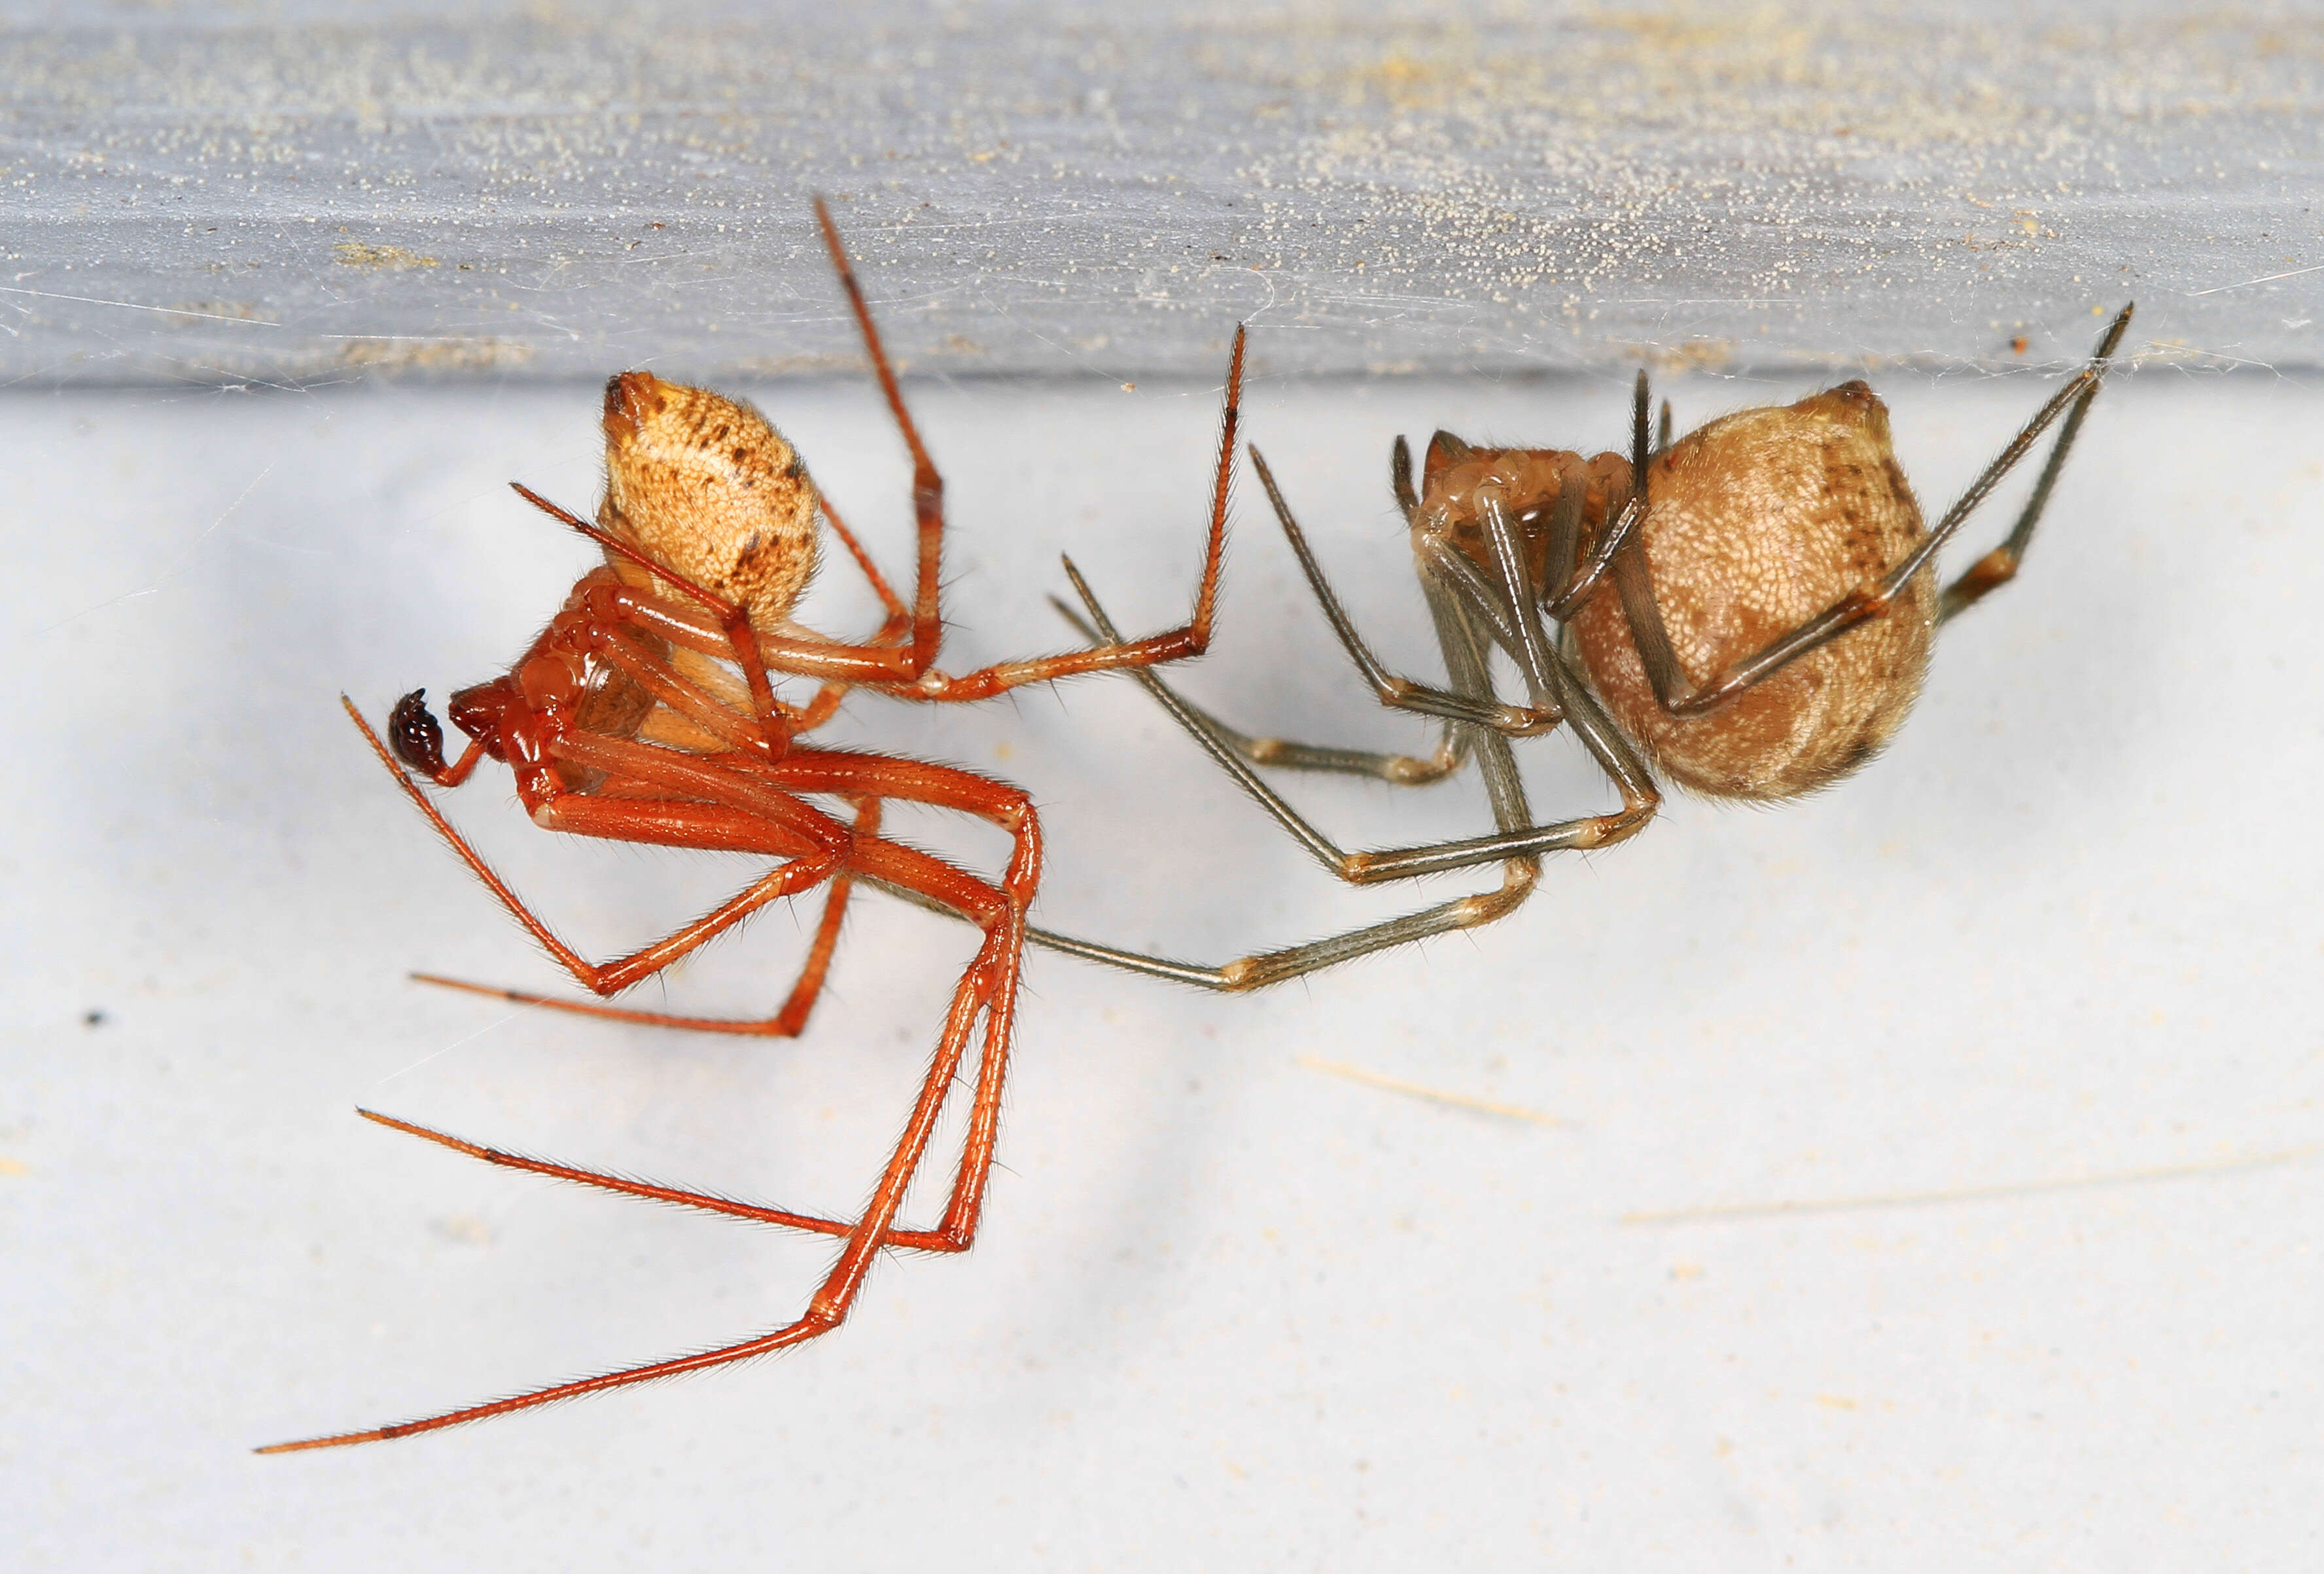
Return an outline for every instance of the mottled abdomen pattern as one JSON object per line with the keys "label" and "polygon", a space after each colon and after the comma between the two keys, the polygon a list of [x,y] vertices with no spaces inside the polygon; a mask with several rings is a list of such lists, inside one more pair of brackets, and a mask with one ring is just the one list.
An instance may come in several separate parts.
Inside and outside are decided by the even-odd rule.
{"label": "mottled abdomen pattern", "polygon": [[[1651,461],[1644,542],[1655,594],[1684,677],[1697,690],[1896,564],[1924,535],[1919,507],[1891,451],[1886,410],[1864,383],[1853,382],[1789,406],[1748,410],[1705,424]],[[1923,682],[1934,629],[1938,591],[1932,568],[1916,575],[1890,608],[1699,717],[1674,718],[1656,703],[1616,589],[1607,583],[1572,620],[1571,637],[1595,689],[1616,721],[1671,779],[1704,794],[1772,801],[1814,790],[1854,770],[1883,748],[1907,713]]]}
{"label": "mottled abdomen pattern", "polygon": [[[603,424],[607,445],[607,476],[599,527],[630,542],[664,567],[749,609],[753,625],[765,631],[780,628],[812,576],[817,558],[819,495],[798,454],[754,408],[716,393],[635,372],[614,377],[606,387]],[[632,584],[650,577],[632,563],[608,559]]]}

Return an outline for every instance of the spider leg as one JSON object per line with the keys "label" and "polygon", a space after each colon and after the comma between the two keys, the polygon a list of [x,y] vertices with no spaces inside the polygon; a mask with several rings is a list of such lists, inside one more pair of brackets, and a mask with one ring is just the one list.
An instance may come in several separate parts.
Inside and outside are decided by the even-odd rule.
{"label": "spider leg", "polygon": [[1211,523],[1195,605],[1187,623],[1177,629],[1103,650],[1083,650],[997,665],[955,677],[935,667],[942,633],[939,586],[943,523],[943,483],[912,421],[875,324],[826,207],[818,197],[815,205],[818,224],[879,382],[914,463],[913,498],[918,545],[908,646],[879,642],[853,644],[761,631],[754,638],[756,660],[742,661],[747,677],[755,665],[832,684],[872,686],[897,697],[936,701],[982,699],[1020,686],[1089,672],[1141,666],[1199,654],[1207,648],[1222,559],[1233,441],[1237,428],[1246,336],[1239,327],[1230,367],[1221,458],[1214,481]]}
{"label": "spider leg", "polygon": [[1250,451],[1253,465],[1312,590],[1339,640],[1378,699],[1385,706],[1488,726],[1503,732],[1520,735],[1543,730],[1559,719],[1538,711],[1419,684],[1388,673],[1369,649],[1328,581],[1263,458],[1255,446]]}
{"label": "spider leg", "polygon": [[875,635],[872,643],[881,644],[909,629],[911,612],[896,595],[857,537],[826,499],[821,501],[825,519],[858,566],[885,612],[887,621],[880,635]]}
{"label": "spider leg", "polygon": [[[370,1118],[488,1162],[619,1192],[843,1238],[845,1245],[801,1316],[759,1337],[381,1428],[271,1445],[258,1453],[289,1452],[409,1436],[579,1396],[726,1365],[806,1343],[844,1323],[879,1251],[894,1245],[941,1251],[965,1251],[974,1240],[993,1156],[1026,932],[1023,915],[1039,877],[1040,839],[1029,800],[1015,788],[949,768],[866,756],[803,751],[781,761],[781,784],[806,790],[877,797],[904,796],[972,812],[1010,828],[1016,848],[1000,889],[926,854],[876,838],[859,838],[848,850],[848,862],[867,879],[948,912],[969,915],[985,929],[984,942],[955,987],[942,1034],[908,1118],[863,1215],[852,1223],[795,1214],[499,1153],[412,1124],[374,1115]],[[922,1163],[980,1017],[985,1028],[966,1136],[948,1207],[934,1231],[898,1230],[895,1219]],[[613,759],[639,747],[599,741],[590,754]]]}
{"label": "spider leg", "polygon": [[[1217,739],[1245,761],[1254,765],[1363,776],[1402,786],[1428,785],[1459,770],[1471,750],[1467,730],[1449,721],[1443,724],[1439,748],[1428,758],[1330,746],[1312,745],[1273,737],[1260,737],[1243,733],[1179,695],[1177,700]],[[1054,595],[1050,604],[1093,646],[1104,644],[1104,639],[1078,613]]]}
{"label": "spider leg", "polygon": [[933,897],[985,926],[988,939],[976,964],[990,979],[985,1002],[985,1040],[952,1196],[936,1233],[950,1245],[926,1249],[965,1250],[973,1240],[995,1150],[1026,931],[1024,916],[1037,891],[1043,855],[1040,831],[1032,801],[1022,790],[966,770],[918,761],[836,751],[798,750],[783,761],[779,772],[788,787],[809,792],[872,796],[918,802],[973,815],[1004,829],[1012,838],[1012,854],[1001,878],[998,902],[990,885],[969,878],[931,856],[880,839],[859,844],[850,862],[866,879]]}
{"label": "spider leg", "polygon": [[[574,792],[543,805],[535,821],[549,828],[618,840],[770,854],[789,860],[706,914],[653,943],[606,964],[592,964],[566,944],[499,876],[401,769],[355,706],[343,696],[343,704],[383,763],[442,838],[543,948],[586,988],[608,995],[659,971],[766,905],[830,878],[847,854],[848,829],[794,797],[781,820],[770,815],[765,795],[742,795],[743,802],[696,802],[644,798],[596,799]],[[653,781],[659,759],[670,751],[600,740],[614,759],[635,767],[639,780]],[[703,766],[686,773],[687,786],[715,793],[731,773]]]}
{"label": "spider leg", "polygon": [[[864,548],[825,497],[822,503],[825,519],[858,566],[887,614],[881,627],[866,643],[874,648],[899,644],[908,638],[913,623],[910,612],[890,588]],[[794,720],[794,732],[802,732],[815,730],[828,722],[853,685],[826,680]]]}
{"label": "spider leg", "polygon": [[[358,1115],[383,1127],[417,1137],[492,1165],[563,1181],[616,1194],[635,1197],[749,1221],[827,1236],[845,1236],[853,1230],[853,1223],[743,1202],[732,1198],[577,1168],[480,1145],[411,1121],[359,1108]],[[881,1243],[888,1247],[942,1251],[957,1250],[934,1231],[890,1229]]]}
{"label": "spider leg", "polygon": [[913,462],[912,491],[917,541],[915,592],[910,612],[911,640],[905,652],[883,651],[872,647],[874,670],[862,675],[913,679],[934,667],[943,637],[939,590],[943,524],[943,482],[913,422],[847,253],[821,195],[812,200],[817,223],[879,383]]}
{"label": "spider leg", "polygon": [[[904,1130],[893,1149],[865,1213],[848,1229],[842,1251],[800,1316],[766,1333],[690,1355],[664,1359],[387,1426],[272,1445],[254,1451],[281,1453],[406,1437],[588,1395],[728,1365],[808,1342],[843,1324],[893,1225],[908,1189],[924,1157],[979,1015],[990,1015],[1000,1026],[987,1031],[987,1060],[1006,1063],[1007,1012],[1013,1008],[1014,974],[1022,942],[1021,916],[992,931],[957,987],[945,1025]],[[974,1210],[956,1200],[946,1219],[964,1213],[969,1239],[973,1237]],[[621,1185],[613,1177],[588,1176],[588,1183]],[[980,1074],[979,1091],[982,1095],[988,1076]],[[688,1196],[670,1199],[698,1206]],[[997,1096],[998,1071],[990,1076]]]}
{"label": "spider leg", "polygon": [[[1976,561],[1941,594],[1939,618],[1941,624],[1974,604],[1990,592],[2014,578],[2070,448],[2099,390],[2098,376],[2116,351],[2131,318],[2133,308],[2126,305],[2102,337],[2086,373],[2089,383],[2067,416],[2035,487],[2006,541]],[[1981,476],[1969,491],[1981,499],[1987,478]],[[2006,453],[1987,474],[2006,468]],[[1947,518],[1964,511],[1959,503]]]}
{"label": "spider leg", "polygon": [[[831,877],[820,920],[805,964],[788,998],[775,1015],[764,1019],[726,1019],[640,1010],[596,1002],[567,999],[515,989],[485,985],[426,972],[410,974],[414,980],[512,1002],[638,1025],[675,1027],[742,1036],[795,1038],[802,1032],[823,988],[835,948],[853,881],[851,871],[844,866]],[[853,834],[859,841],[876,834],[880,820],[879,800],[865,800],[859,805]]]}
{"label": "spider leg", "polygon": [[[1370,884],[1497,862],[1503,864],[1502,887],[1286,950],[1248,956],[1217,966],[1145,954],[1036,928],[1027,933],[1034,944],[1133,971],[1226,992],[1246,991],[1440,934],[1490,923],[1520,907],[1538,879],[1538,857],[1544,851],[1608,845],[1637,833],[1655,811],[1660,799],[1643,765],[1582,687],[1564,677],[1563,661],[1549,652],[1568,717],[1625,799],[1618,813],[1534,826],[1508,739],[1489,727],[1460,723],[1480,762],[1497,829],[1491,835],[1379,852],[1345,853],[1263,781],[1202,713],[1150,671],[1133,674],[1231,776],[1331,872],[1351,884]],[[1434,579],[1422,578],[1456,691],[1481,696],[1492,694],[1480,641],[1452,595]],[[1075,582],[1097,631],[1110,634],[1110,621],[1084,583]]]}
{"label": "spider leg", "polygon": [[1220,446],[1212,490],[1210,521],[1194,606],[1187,622],[1176,630],[1129,641],[1115,634],[1109,642],[1093,648],[994,665],[958,677],[930,671],[911,686],[889,690],[899,697],[947,702],[980,700],[1023,686],[1098,671],[1133,670],[1199,655],[1208,649],[1222,562],[1247,340],[1246,329],[1237,327],[1226,383]]}
{"label": "spider leg", "polygon": [[[1634,557],[1643,564],[1643,549],[1637,538],[1646,516],[1646,477],[1647,463],[1654,450],[1649,447],[1647,422],[1651,400],[1648,376],[1642,368],[1635,381],[1633,400],[1632,489],[1630,497],[1578,571],[1573,573],[1558,596],[1545,609],[1549,618],[1563,624],[1591,597],[1602,578],[1611,570],[1618,578],[1624,560]],[[1550,584],[1557,584],[1564,565],[1570,565],[1572,547],[1569,539],[1554,550],[1563,555],[1554,558]],[[1663,436],[1667,439],[1668,409],[1665,401]]]}

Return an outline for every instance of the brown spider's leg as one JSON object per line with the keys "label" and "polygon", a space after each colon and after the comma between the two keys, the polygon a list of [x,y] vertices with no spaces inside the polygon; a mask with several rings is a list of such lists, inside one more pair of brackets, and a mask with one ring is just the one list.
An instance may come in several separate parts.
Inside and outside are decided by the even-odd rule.
{"label": "brown spider's leg", "polygon": [[[1502,753],[1487,760],[1487,783],[1498,829],[1492,835],[1373,851],[1343,851],[1279,796],[1223,742],[1204,731],[1203,717],[1160,678],[1149,672],[1133,674],[1247,793],[1330,872],[1351,885],[1372,885],[1553,851],[1609,846],[1637,833],[1660,800],[1643,765],[1581,686],[1569,683],[1568,701],[1580,733],[1626,801],[1622,810],[1536,826],[1517,780],[1513,759]],[[1449,666],[1464,686],[1473,680],[1485,694],[1489,682],[1474,636],[1438,586],[1425,581]],[[1075,584],[1102,633],[1110,621],[1084,581]],[[1477,745],[1502,735],[1489,728],[1478,730]]]}
{"label": "brown spider's leg", "polygon": [[[1637,833],[1660,802],[1645,769],[1581,686],[1572,685],[1570,718],[1623,795],[1626,806],[1616,815],[1533,827],[1508,738],[1494,730],[1468,724],[1493,812],[1498,834],[1386,853],[1344,854],[1277,795],[1202,724],[1203,719],[1156,675],[1140,671],[1134,675],[1281,825],[1341,878],[1360,885],[1498,861],[1503,865],[1502,887],[1299,946],[1213,966],[1149,955],[1038,929],[1027,931],[1030,943],[1129,971],[1224,992],[1243,992],[1338,964],[1360,956],[1495,921],[1521,905],[1537,883],[1539,853],[1562,848],[1604,845]],[[1487,695],[1491,693],[1482,649],[1460,605],[1440,584],[1423,578],[1455,689]],[[1083,584],[1082,592],[1101,632],[1107,627],[1106,616]]]}
{"label": "brown spider's leg", "polygon": [[[1593,595],[1602,578],[1611,570],[1618,571],[1621,557],[1641,550],[1635,545],[1646,517],[1646,467],[1652,452],[1648,444],[1649,380],[1642,368],[1634,383],[1632,433],[1632,485],[1630,497],[1564,588],[1545,609],[1548,618],[1563,624]],[[1554,575],[1548,583],[1559,583]]]}
{"label": "brown spider's leg", "polygon": [[[1419,535],[1415,566],[1423,580],[1456,600],[1517,667],[1526,680],[1532,713],[1541,721],[1522,730],[1522,736],[1546,732],[1563,718],[1563,686],[1550,673],[1552,642],[1541,621],[1541,588],[1535,584],[1516,529],[1504,509],[1499,486],[1485,486],[1475,492],[1497,579],[1487,577],[1465,554],[1434,531]],[[1584,499],[1579,488],[1567,483],[1578,471],[1578,464],[1570,463],[1561,475],[1560,499],[1548,543],[1547,566],[1563,575],[1576,548]],[[1402,490],[1409,490],[1410,453],[1399,436],[1391,461]],[[1282,511],[1279,492],[1269,491]]]}
{"label": "brown spider's leg", "polygon": [[[1941,593],[1938,617],[1941,624],[1973,605],[1992,591],[2015,577],[2067,456],[2099,389],[2095,377],[2066,418],[2031,496],[2005,542],[1977,560]],[[2126,306],[2101,340],[2093,359],[2094,370],[2110,361],[2128,324],[2134,308]]]}
{"label": "brown spider's leg", "polygon": [[1420,500],[1414,486],[1414,468],[1409,446],[1405,437],[1400,434],[1393,440],[1391,451],[1391,489],[1408,526],[1415,524]]}
{"label": "brown spider's leg", "polygon": [[1542,588],[1545,595],[1548,587],[1566,585],[1575,574],[1586,502],[1586,467],[1575,457],[1562,466],[1559,499],[1551,519]]}
{"label": "brown spider's leg", "polygon": [[[1428,758],[1305,743],[1272,737],[1248,736],[1181,697],[1180,702],[1221,741],[1250,764],[1277,768],[1357,775],[1403,786],[1427,785],[1458,771],[1470,753],[1469,731],[1455,723],[1444,723],[1439,750]],[[1052,606],[1093,646],[1104,643],[1103,638],[1061,599],[1050,597]]]}
{"label": "brown spider's leg", "polygon": [[[1650,452],[1646,433],[1648,381],[1642,368],[1637,381],[1634,410],[1630,494],[1622,512],[1623,520],[1633,525],[1613,551],[1600,554],[1607,559],[1617,593],[1650,685],[1663,708],[1679,714],[1688,684],[1680,666],[1652,587],[1649,564],[1640,529],[1648,511]],[[1560,608],[1580,606],[1580,587],[1563,597],[1552,615],[1563,615]]]}
{"label": "brown spider's leg", "polygon": [[1222,993],[1244,993],[1342,964],[1367,955],[1492,923],[1516,910],[1530,895],[1536,879],[1536,867],[1520,861],[1507,865],[1502,888],[1435,906],[1386,922],[1273,953],[1256,953],[1222,964],[1198,963],[1123,949],[1029,926],[1025,934],[1028,943],[1127,971]]}
{"label": "brown spider's leg", "polygon": [[1247,339],[1246,330],[1239,326],[1231,350],[1204,556],[1194,608],[1187,622],[1175,630],[1133,640],[1119,639],[1102,647],[998,664],[956,677],[930,670],[909,686],[886,690],[898,697],[945,702],[979,701],[1022,686],[1094,672],[1139,668],[1201,655],[1209,646],[1222,562]]}
{"label": "brown spider's leg", "polygon": [[1544,626],[1538,589],[1531,581],[1517,537],[1497,487],[1479,488],[1476,496],[1487,541],[1500,575],[1500,588],[1514,614],[1516,638],[1508,651],[1526,680],[1530,701],[1536,708],[1563,719],[1568,708],[1567,685],[1560,677],[1553,643]]}
{"label": "brown spider's leg", "polygon": [[[724,1019],[633,1009],[592,1001],[571,1000],[514,989],[485,985],[426,972],[411,973],[414,980],[503,1000],[627,1023],[755,1036],[794,1037],[802,1032],[825,982],[840,933],[853,879],[844,865],[831,879],[821,917],[807,961],[785,1003],[774,1016],[764,1019]],[[860,802],[853,833],[858,841],[876,835],[880,818],[879,800],[869,799]],[[829,1233],[844,1233],[844,1227],[836,1227]]]}
{"label": "brown spider's leg", "polygon": [[926,1153],[975,1022],[986,1003],[985,966],[1004,938],[996,931],[960,980],[939,1043],[903,1133],[893,1149],[866,1212],[848,1233],[844,1247],[800,1317],[766,1334],[695,1354],[658,1361],[408,1422],[360,1431],[297,1441],[260,1449],[261,1453],[281,1453],[405,1437],[606,1390],[715,1367],[804,1344],[844,1322]]}
{"label": "brown spider's leg", "polygon": [[2133,307],[2126,306],[2102,336],[2089,364],[2043,405],[1962,494],[1920,545],[1878,579],[1849,592],[1825,610],[1692,692],[1675,661],[1653,597],[1641,548],[1626,583],[1624,564],[1617,563],[1617,579],[1647,675],[1665,710],[1676,717],[1698,716],[1857,625],[1886,612],[1914,576],[1930,567],[1938,551],[1956,534],[1967,518],[2062,416],[2069,417],[2059,443],[2008,542],[1969,569],[1946,594],[1953,603],[1941,618],[1967,606],[2015,573],[2015,563],[2004,569],[2000,555],[2022,550],[2046,502],[2065,452],[2130,321]]}
{"label": "brown spider's leg", "polygon": [[1555,724],[1558,718],[1531,708],[1511,705],[1419,684],[1389,674],[1369,649],[1331,586],[1259,450],[1254,446],[1250,453],[1263,486],[1313,591],[1341,643],[1379,702],[1385,706],[1486,726],[1517,736],[1537,732]]}

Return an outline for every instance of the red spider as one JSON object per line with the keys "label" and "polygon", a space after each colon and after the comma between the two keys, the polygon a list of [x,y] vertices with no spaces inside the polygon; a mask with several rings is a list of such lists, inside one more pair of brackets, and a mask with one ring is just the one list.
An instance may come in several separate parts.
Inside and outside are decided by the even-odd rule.
{"label": "red spider", "polygon": [[[1151,638],[949,675],[938,670],[942,483],[918,435],[831,217],[818,198],[815,214],[881,385],[912,458],[918,548],[915,600],[905,608],[816,490],[796,451],[754,410],[716,394],[630,372],[606,387],[607,490],[595,527],[518,486],[526,500],[601,545],[607,561],[578,580],[563,607],[506,676],[454,694],[448,713],[472,741],[447,765],[441,728],[417,690],[395,705],[384,743],[348,701],[348,713],[408,796],[494,896],[577,980],[605,996],[648,978],[768,904],[827,884],[825,911],[802,974],[779,1012],[764,1021],[709,1020],[491,992],[630,1021],[782,1036],[800,1031],[825,978],[852,880],[859,877],[979,925],[985,938],[959,982],[910,1117],[860,1219],[837,1220],[786,1212],[512,1155],[365,1109],[365,1118],[493,1164],[622,1193],[843,1238],[843,1252],[800,1315],[770,1331],[718,1348],[383,1427],[274,1445],[268,1454],[399,1437],[752,1358],[805,1343],[841,1324],[883,1247],[958,1253],[973,1244],[993,1154],[1028,907],[1041,870],[1035,807],[1020,789],[965,770],[911,759],[803,747],[798,739],[833,716],[850,686],[926,701],[968,701],[1075,674],[1177,660],[1206,649],[1220,567],[1243,355],[1239,330],[1231,362],[1204,565],[1191,621]],[[595,965],[564,944],[453,828],[403,767],[448,788],[464,782],[485,755],[511,765],[526,811],[540,828],[624,842],[767,855],[776,867],[700,918],[620,960]],[[836,642],[798,626],[789,616],[815,566],[819,516],[828,520],[888,609],[885,626],[864,643]],[[891,799],[936,805],[990,820],[1013,837],[1013,853],[997,883],[878,834],[881,803]],[[984,1026],[967,1131],[947,1208],[935,1229],[900,1229],[896,1220],[981,1018]],[[775,696],[770,673],[816,679],[821,687],[803,707]],[[853,824],[808,801],[816,796],[853,805]]]}

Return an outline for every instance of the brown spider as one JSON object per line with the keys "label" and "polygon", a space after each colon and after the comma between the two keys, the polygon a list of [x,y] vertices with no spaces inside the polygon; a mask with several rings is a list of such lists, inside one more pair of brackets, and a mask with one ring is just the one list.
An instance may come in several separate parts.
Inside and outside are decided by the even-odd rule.
{"label": "brown spider", "polygon": [[[1033,929],[1028,940],[1095,961],[1224,992],[1257,989],[1364,954],[1504,917],[1531,894],[1544,851],[1607,847],[1637,833],[1660,805],[1655,771],[1707,796],[1777,802],[1829,786],[1867,763],[1895,733],[1922,687],[1936,628],[2013,577],[2132,314],[2126,305],[2102,335],[2089,363],[2042,407],[1931,530],[1893,454],[1886,406],[1858,380],[1784,406],[1748,410],[1711,421],[1674,444],[1668,404],[1650,445],[1646,374],[1635,386],[1631,456],[1476,447],[1442,430],[1431,439],[1417,493],[1406,440],[1395,441],[1391,475],[1449,677],[1440,688],[1388,674],[1353,628],[1257,448],[1250,455],[1286,534],[1336,636],[1383,705],[1443,718],[1441,746],[1426,759],[1244,735],[1192,704],[1149,671],[1135,675],[1238,783],[1336,878],[1362,886],[1499,861],[1501,888],[1298,946],[1212,966],[1156,957]],[[1497,828],[1490,835],[1395,850],[1343,851],[1260,779],[1255,766],[1352,773],[1409,786],[1443,778],[1476,754]],[[1534,824],[1508,741],[1569,724],[1621,796],[1615,813]],[[1940,592],[1933,559],[1978,506],[2062,416],[2060,435],[2009,536]],[[1495,691],[1487,659],[1497,648],[1517,669],[1526,703],[1505,703]],[[1102,609],[1076,574],[1089,622],[1059,606],[1091,641],[1119,639]]]}
{"label": "brown spider", "polygon": [[[451,720],[472,741],[447,765],[441,728],[417,690],[393,707],[384,743],[348,701],[346,710],[404,792],[503,905],[583,985],[608,996],[654,974],[772,901],[827,885],[824,913],[800,978],[779,1012],[762,1021],[713,1020],[563,1001],[509,990],[485,993],[634,1022],[784,1036],[801,1030],[825,978],[853,879],[865,879],[979,925],[985,939],[954,990],[941,1036],[908,1121],[862,1217],[844,1220],[791,1213],[510,1155],[366,1109],[365,1118],[493,1164],[618,1192],[842,1238],[844,1247],[800,1317],[740,1342],[383,1427],[271,1446],[272,1453],[401,1437],[595,1392],[720,1366],[804,1343],[840,1325],[883,1247],[959,1253],[973,1244],[993,1156],[1026,925],[1040,870],[1040,836],[1032,802],[1018,788],[962,769],[893,757],[807,748],[798,740],[831,717],[852,686],[917,701],[968,701],[1079,673],[1176,660],[1205,649],[1217,592],[1244,340],[1235,337],[1203,575],[1189,623],[1148,639],[949,675],[938,670],[942,485],[906,408],[836,230],[819,198],[815,214],[882,391],[913,460],[918,551],[915,600],[906,608],[809,479],[800,456],[755,410],[715,394],[630,372],[606,387],[607,487],[595,527],[518,486],[526,500],[599,544],[606,553],[507,675],[453,695]],[[703,917],[615,962],[591,964],[561,942],[452,827],[410,774],[455,787],[487,756],[511,765],[524,807],[540,828],[624,842],[764,854],[779,862]],[[833,640],[796,624],[790,614],[815,566],[820,515],[849,549],[888,612],[884,627],[862,644]],[[997,882],[879,835],[880,805],[893,798],[982,817],[1011,834],[1014,852]],[[896,1220],[981,1018],[984,1027],[964,1146],[945,1213],[933,1229],[902,1229]],[[820,682],[803,707],[778,699],[769,678],[779,673]],[[852,824],[808,801],[817,796],[853,806]]]}

